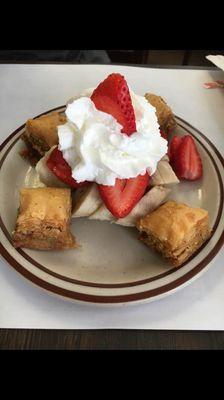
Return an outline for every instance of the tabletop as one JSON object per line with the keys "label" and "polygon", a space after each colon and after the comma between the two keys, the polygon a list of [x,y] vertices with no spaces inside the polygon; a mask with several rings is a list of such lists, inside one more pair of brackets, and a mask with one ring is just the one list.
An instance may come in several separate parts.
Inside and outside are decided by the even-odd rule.
{"label": "tabletop", "polygon": [[102,350],[224,350],[224,332],[204,331],[176,331],[172,330],[164,331],[153,330],[149,331],[143,330],[54,330],[24,329],[0,329],[0,349],[9,350]]}
{"label": "tabletop", "polygon": [[[116,329],[112,330],[108,329],[96,330],[81,329],[75,330],[71,329],[67,330],[57,329],[0,329],[0,349],[83,349],[87,350],[92,349],[179,349],[224,349],[224,331],[210,331],[162,330]],[[9,122],[11,126],[2,124],[3,136],[7,136],[8,129],[12,130],[25,121],[20,118],[21,109],[25,116],[25,113],[21,106],[19,110],[14,110],[15,119]],[[47,104],[48,99],[43,98],[43,106],[38,111],[31,103],[31,110],[34,115],[49,108]],[[55,89],[59,98],[60,85]],[[5,90],[8,89],[6,84]]]}

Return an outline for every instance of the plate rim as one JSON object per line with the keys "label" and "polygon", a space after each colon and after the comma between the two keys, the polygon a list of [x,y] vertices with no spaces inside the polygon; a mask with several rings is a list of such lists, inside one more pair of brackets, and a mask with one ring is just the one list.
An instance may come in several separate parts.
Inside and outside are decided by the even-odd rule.
{"label": "plate rim", "polygon": [[[157,288],[135,293],[120,295],[99,295],[75,292],[55,285],[44,280],[29,271],[12,256],[4,246],[0,242],[0,253],[7,263],[27,279],[38,286],[50,292],[67,299],[97,304],[109,304],[134,303],[144,301],[151,301],[163,296],[170,294],[173,290],[177,290],[193,280],[200,276],[203,271],[210,266],[211,262],[219,252],[224,242],[224,226],[222,232],[215,245],[203,260],[201,260],[194,268],[175,280]],[[91,286],[101,288],[120,288],[132,286],[138,286],[172,273],[176,268],[173,268],[168,271],[157,276],[153,279],[148,278],[141,281],[135,281],[128,284],[97,284],[75,280],[73,282],[86,287]],[[212,149],[218,158],[224,169],[224,159],[213,143],[200,131],[189,123],[180,117],[176,116],[176,118],[195,131],[205,140]],[[14,136],[24,128],[26,124],[23,124],[10,134],[3,142],[0,146],[0,153]],[[219,209],[214,226],[217,228],[220,221],[223,205],[223,201],[220,200],[221,208],[219,205]],[[63,105],[44,112],[34,117],[34,119],[57,110],[63,109],[67,106]],[[18,137],[9,147],[3,155],[0,164],[0,169],[8,153],[20,137]],[[220,174],[215,161],[204,145],[199,141],[201,145],[205,148],[211,159],[218,175]],[[1,225],[2,231],[12,246],[12,240],[7,229],[8,236]],[[221,199],[223,199],[223,183],[219,176],[219,180],[221,191]],[[25,253],[26,257],[33,259]],[[209,240],[205,242],[204,246],[208,243]],[[193,257],[201,251],[201,247],[198,252]],[[20,254],[20,249],[16,249]],[[63,277],[59,275],[59,280]],[[179,124],[182,128],[186,128]],[[2,222],[0,215],[0,221]],[[219,213],[220,215],[218,220]]]}

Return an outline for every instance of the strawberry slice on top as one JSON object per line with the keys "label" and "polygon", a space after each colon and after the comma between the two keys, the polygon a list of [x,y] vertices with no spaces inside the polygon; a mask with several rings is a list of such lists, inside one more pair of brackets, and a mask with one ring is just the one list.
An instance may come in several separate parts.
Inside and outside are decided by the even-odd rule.
{"label": "strawberry slice on top", "polygon": [[102,82],[98,86],[93,92],[90,99],[94,102],[95,106],[98,110],[102,111],[111,115],[123,126],[122,133],[129,135],[136,131],[135,115],[128,86],[126,80],[121,74],[117,73],[112,73]]}
{"label": "strawberry slice on top", "polygon": [[[124,77],[117,73],[113,73],[106,78],[94,91],[90,99],[95,103],[96,108],[113,116],[122,126],[122,133],[130,135],[136,131],[135,115],[128,86]],[[138,177],[127,179],[116,179],[116,182],[114,186],[98,185],[100,194],[106,206],[116,218],[122,218],[128,215],[144,194],[149,183],[149,176],[147,172],[146,174],[137,176]]]}

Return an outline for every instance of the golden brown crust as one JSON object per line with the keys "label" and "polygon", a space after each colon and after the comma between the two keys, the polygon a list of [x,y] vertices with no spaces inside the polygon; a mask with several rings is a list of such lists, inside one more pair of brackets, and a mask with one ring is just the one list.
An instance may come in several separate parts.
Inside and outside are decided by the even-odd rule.
{"label": "golden brown crust", "polygon": [[36,150],[42,155],[47,151],[53,146],[58,144],[57,126],[66,123],[66,117],[58,112],[52,112],[51,114],[45,115],[35,119],[29,119],[26,123],[26,130],[23,135],[24,141],[26,142],[28,141],[32,147]]}
{"label": "golden brown crust", "polygon": [[151,234],[145,235],[144,232],[140,235],[140,240],[142,240],[145,244],[149,246],[158,252],[173,265],[177,267],[183,264],[189,257],[195,253],[210,236],[210,232],[209,227],[204,227],[196,234],[194,235],[190,241],[185,243],[182,247],[175,251],[171,252],[155,237]]}
{"label": "golden brown crust", "polygon": [[70,231],[69,227],[71,215],[71,193],[70,189],[48,188],[25,188],[20,190],[20,205],[19,212],[13,237],[15,247],[25,247],[39,249],[49,249],[58,248],[63,249],[76,247],[75,240]]}
{"label": "golden brown crust", "polygon": [[166,131],[164,132],[171,131],[175,128],[176,124],[175,116],[174,115],[171,109],[163,99],[163,98],[154,94],[150,93],[145,93],[145,97],[150,104],[156,108],[156,113],[161,130]]}
{"label": "golden brown crust", "polygon": [[78,247],[76,243],[75,244],[75,239],[73,235],[71,233],[64,237],[63,239],[62,235],[58,240],[44,239],[33,238],[33,237],[25,235],[21,235],[16,234],[15,237],[14,244],[16,248],[20,247],[33,249],[40,250],[64,250]]}
{"label": "golden brown crust", "polygon": [[172,201],[168,201],[153,212],[140,220],[137,227],[141,233],[141,240],[158,251],[174,265],[179,266],[185,261],[208,239],[210,232],[208,221],[208,213],[205,209],[189,207],[185,204]]}

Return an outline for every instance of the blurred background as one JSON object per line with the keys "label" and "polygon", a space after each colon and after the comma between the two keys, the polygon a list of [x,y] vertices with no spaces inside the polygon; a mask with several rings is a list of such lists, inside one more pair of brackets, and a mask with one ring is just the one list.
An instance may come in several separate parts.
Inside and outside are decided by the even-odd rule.
{"label": "blurred background", "polygon": [[0,50],[0,63],[11,62],[9,63],[18,62],[47,62],[92,63],[100,64],[101,63],[107,64],[108,63],[157,65],[201,66],[215,67],[204,57],[209,54],[220,54],[224,55],[224,50],[211,50],[206,50]]}

